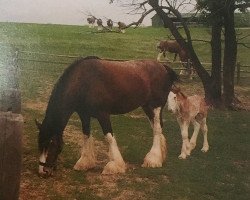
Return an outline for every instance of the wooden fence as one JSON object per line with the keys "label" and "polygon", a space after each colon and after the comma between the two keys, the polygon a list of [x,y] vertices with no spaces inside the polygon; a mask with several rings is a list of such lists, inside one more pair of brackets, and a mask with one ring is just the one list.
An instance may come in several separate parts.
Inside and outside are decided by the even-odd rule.
{"label": "wooden fence", "polygon": [[[21,173],[22,151],[22,140],[23,122],[23,118],[21,114],[21,97],[19,89],[18,78],[19,72],[17,64],[17,51],[10,53],[6,51],[1,51],[9,55],[0,55],[1,58],[0,63],[0,200],[14,200],[18,199],[19,195],[20,179]],[[14,59],[9,60],[10,57]]]}

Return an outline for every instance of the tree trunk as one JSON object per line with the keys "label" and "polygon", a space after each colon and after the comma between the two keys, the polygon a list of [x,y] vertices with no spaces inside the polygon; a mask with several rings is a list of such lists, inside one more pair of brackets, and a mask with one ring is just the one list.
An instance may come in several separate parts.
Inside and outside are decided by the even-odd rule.
{"label": "tree trunk", "polygon": [[213,101],[212,105],[213,104],[217,107],[221,106],[221,87],[222,83],[221,72],[221,60],[222,56],[221,49],[221,41],[222,23],[222,19],[221,15],[216,15],[213,17],[212,28],[211,48],[212,50],[212,60],[211,77],[211,81],[210,90]]}
{"label": "tree trunk", "polygon": [[186,25],[184,23],[185,29],[185,33],[186,31],[188,41],[186,42],[184,38],[182,36],[178,31],[176,27],[173,23],[172,21],[167,15],[158,5],[158,1],[152,0],[150,0],[149,3],[153,8],[155,8],[156,13],[158,14],[163,21],[164,25],[164,27],[168,27],[171,32],[177,41],[189,54],[189,56],[192,61],[194,67],[203,84],[203,86],[205,93],[205,97],[209,103],[214,105],[217,106],[217,105],[213,104],[219,100],[216,99],[220,99],[220,96],[218,96],[218,92],[214,92],[214,88],[212,82],[212,80],[209,74],[202,65],[197,55],[194,50],[193,46],[192,45],[191,37],[189,34],[189,29],[187,33],[186,30],[188,29]]}
{"label": "tree trunk", "polygon": [[234,10],[229,8],[225,10],[224,15],[225,38],[224,58],[223,69],[223,89],[225,105],[230,108],[232,106],[234,99],[234,74],[236,65],[237,51],[237,47],[236,34],[234,26],[235,26],[234,21]]}

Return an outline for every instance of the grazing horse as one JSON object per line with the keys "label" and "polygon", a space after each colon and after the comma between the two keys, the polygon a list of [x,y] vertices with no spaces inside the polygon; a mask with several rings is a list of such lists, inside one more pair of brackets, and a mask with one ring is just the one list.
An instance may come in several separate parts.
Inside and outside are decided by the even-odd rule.
{"label": "grazing horse", "polygon": [[84,142],[81,156],[74,166],[74,170],[84,170],[95,167],[96,161],[93,148],[93,139],[90,132],[90,121],[92,117],[96,118],[101,126],[106,139],[109,144],[109,160],[102,173],[104,174],[121,173],[125,172],[126,166],[117,145],[112,128],[110,120],[110,115],[115,115],[129,112],[141,106],[149,119],[153,132],[153,144],[151,149],[144,159],[143,167],[161,167],[166,157],[166,143],[164,135],[162,133],[162,112],[170,90],[173,83],[178,77],[172,69],[153,60],[123,61],[114,61],[99,59],[96,57],[92,56],[77,60],[66,69],[56,84],[52,92],[47,108],[45,117],[42,124],[36,121],[39,130],[38,143],[40,152],[39,169],[39,173],[46,176],[51,175],[53,169],[56,165],[57,158],[62,149],[63,140],[62,137],[65,127],[72,113],[76,112],[79,116],[82,123],[82,127]]}
{"label": "grazing horse", "polygon": [[113,21],[110,19],[107,20],[107,25],[109,29],[112,29],[113,27]]}
{"label": "grazing horse", "polygon": [[[165,41],[160,41],[157,46],[157,48],[159,51],[159,53],[157,57],[157,60],[160,61],[162,55],[167,58],[167,60],[169,60],[167,57],[166,53],[168,52],[173,53],[175,54],[173,62],[174,61],[175,61],[178,54],[180,59],[181,63],[182,62],[183,67],[184,67],[187,69],[189,77],[192,78],[193,71],[190,67],[188,61],[189,63],[189,59],[188,52],[185,51],[179,44],[176,40],[167,40]],[[181,71],[181,74],[185,73]]]}
{"label": "grazing horse", "polygon": [[118,28],[119,32],[124,33],[125,33],[125,30],[127,27],[125,23],[119,21],[117,24],[118,24]]}
{"label": "grazing horse", "polygon": [[93,15],[92,17],[87,18],[87,21],[89,25],[89,28],[93,28],[94,26],[94,24],[96,19]]}
{"label": "grazing horse", "polygon": [[[180,159],[186,159],[186,157],[190,155],[191,151],[195,148],[196,144],[197,137],[200,129],[202,130],[204,138],[203,145],[201,151],[206,153],[209,149],[209,146],[207,138],[207,132],[208,130],[206,122],[208,107],[205,101],[204,97],[197,95],[190,96],[188,97],[181,92],[179,88],[175,88],[173,87],[169,94],[168,99],[168,109],[172,111],[176,117],[181,129],[182,141],[183,139],[181,153],[179,156]],[[188,135],[188,130],[191,121],[194,127],[194,132],[189,142]]]}

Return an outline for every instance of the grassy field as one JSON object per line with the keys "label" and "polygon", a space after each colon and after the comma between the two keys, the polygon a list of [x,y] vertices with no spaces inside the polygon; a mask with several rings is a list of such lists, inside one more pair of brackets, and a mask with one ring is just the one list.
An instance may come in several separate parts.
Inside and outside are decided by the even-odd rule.
{"label": "grassy field", "polygon": [[[0,23],[0,48],[2,57],[7,57],[7,49],[19,48],[20,84],[22,95],[22,113],[25,119],[24,132],[23,164],[20,197],[21,200],[33,199],[42,200],[68,200],[95,199],[100,200],[105,199],[128,200],[198,200],[202,199],[207,200],[250,200],[250,142],[250,111],[244,111],[235,112],[231,111],[210,110],[208,120],[208,137],[211,149],[205,154],[200,151],[202,144],[202,138],[200,134],[196,148],[187,160],[178,160],[181,147],[181,137],[177,122],[167,110],[164,111],[164,130],[168,143],[168,151],[167,160],[162,168],[154,169],[140,168],[144,157],[152,145],[152,133],[148,121],[142,111],[138,109],[128,114],[112,117],[113,128],[116,135],[118,144],[128,168],[126,174],[106,176],[100,174],[107,161],[108,144],[104,140],[100,127],[96,120],[92,119],[92,132],[95,138],[96,150],[99,166],[86,172],[77,172],[72,169],[79,157],[82,138],[81,125],[77,116],[73,115],[66,128],[64,135],[64,148],[59,160],[59,166],[54,177],[47,179],[40,178],[37,174],[38,161],[37,140],[37,131],[34,121],[35,117],[42,121],[51,90],[56,81],[67,65],[63,64],[50,63],[50,61],[70,63],[73,59],[30,53],[35,52],[65,55],[95,55],[106,58],[123,59],[154,58],[158,55],[155,48],[158,39],[163,39],[169,34],[166,30],[157,28],[149,28],[129,29],[125,34],[109,33],[105,34],[99,33],[94,33],[86,27],[74,26],[23,24],[16,24]],[[245,105],[249,105],[250,96],[249,78],[241,80],[241,84],[236,86],[236,94]],[[197,78],[192,81],[184,79],[180,86],[186,94],[203,93],[201,82]],[[208,44],[195,42],[195,47],[202,61],[210,62],[210,48]],[[194,39],[210,39],[209,28],[192,28],[191,32]],[[238,59],[243,64],[250,64],[249,50],[240,45]],[[30,60],[38,60],[49,61],[48,63],[35,62]],[[245,35],[249,34],[250,30],[240,30]],[[250,38],[246,38],[244,42],[249,42]]]}

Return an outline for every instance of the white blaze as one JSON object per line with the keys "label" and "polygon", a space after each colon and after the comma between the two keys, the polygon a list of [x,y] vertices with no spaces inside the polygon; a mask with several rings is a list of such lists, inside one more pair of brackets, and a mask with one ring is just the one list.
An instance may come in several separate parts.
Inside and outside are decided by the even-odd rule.
{"label": "white blaze", "polygon": [[168,110],[173,111],[171,112],[176,113],[178,109],[177,100],[176,94],[171,91],[170,92],[168,96],[168,102],[167,100],[168,104]]}

